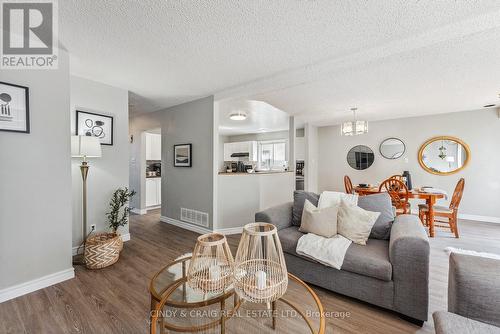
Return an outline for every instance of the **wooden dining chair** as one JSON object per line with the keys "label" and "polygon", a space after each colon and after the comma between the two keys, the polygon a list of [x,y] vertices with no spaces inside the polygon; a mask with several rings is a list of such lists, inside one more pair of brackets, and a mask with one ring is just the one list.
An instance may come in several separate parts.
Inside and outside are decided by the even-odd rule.
{"label": "wooden dining chair", "polygon": [[[439,225],[433,224],[434,227],[443,227],[450,228],[451,232],[454,233],[455,237],[459,239],[458,224],[458,210],[462,197],[465,185],[465,181],[463,177],[457,182],[449,207],[435,205],[434,208],[434,222],[443,223],[447,225]],[[422,222],[427,226],[429,226],[428,215],[427,217],[428,210],[428,206],[425,204],[421,204],[419,207],[419,216]]]}
{"label": "wooden dining chair", "polygon": [[354,189],[350,178],[348,177],[350,176],[345,175],[344,178],[344,182],[345,190],[347,194],[354,194]]}
{"label": "wooden dining chair", "polygon": [[402,182],[404,182],[404,179],[402,175],[394,175],[389,178],[390,179],[396,179]]}
{"label": "wooden dining chair", "polygon": [[381,183],[379,187],[379,192],[386,191],[390,195],[392,202],[393,206],[396,207],[396,215],[410,213],[409,191],[405,184],[401,181],[395,178],[389,178]]}

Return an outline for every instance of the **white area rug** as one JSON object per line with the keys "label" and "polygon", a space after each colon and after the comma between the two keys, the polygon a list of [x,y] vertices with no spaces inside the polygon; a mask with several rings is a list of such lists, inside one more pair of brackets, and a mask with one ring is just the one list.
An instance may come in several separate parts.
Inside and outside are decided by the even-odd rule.
{"label": "white area rug", "polygon": [[496,254],[483,252],[479,252],[470,250],[466,250],[458,248],[452,247],[446,247],[444,250],[448,255],[453,252],[454,253],[464,254],[474,256],[482,257],[487,258],[496,259],[500,260],[500,254]]}

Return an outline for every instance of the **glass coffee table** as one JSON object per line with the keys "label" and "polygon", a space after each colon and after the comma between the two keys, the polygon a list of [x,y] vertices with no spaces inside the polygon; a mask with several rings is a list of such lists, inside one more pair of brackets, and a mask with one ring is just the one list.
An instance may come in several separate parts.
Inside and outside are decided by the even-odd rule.
{"label": "glass coffee table", "polygon": [[204,294],[190,288],[187,282],[186,275],[191,256],[187,255],[174,261],[160,270],[151,280],[149,289],[151,296],[151,334],[178,333],[293,333],[302,334],[306,333],[319,334],[325,334],[325,319],[322,304],[313,290],[305,283],[293,275],[288,273],[289,278],[287,292],[278,300],[269,304],[263,304],[251,303],[240,299],[230,286],[224,293]]}

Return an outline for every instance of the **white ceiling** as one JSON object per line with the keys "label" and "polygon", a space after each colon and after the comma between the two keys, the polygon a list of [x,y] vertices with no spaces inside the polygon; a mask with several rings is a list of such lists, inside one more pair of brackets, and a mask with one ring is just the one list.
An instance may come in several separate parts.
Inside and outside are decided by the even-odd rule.
{"label": "white ceiling", "polygon": [[429,113],[474,109],[489,102],[497,103],[500,90],[500,0],[467,1],[445,0],[397,1],[391,0],[369,1],[292,0],[216,1],[195,0],[183,1],[150,0],[146,1],[119,0],[110,1],[66,0],[59,2],[60,40],[71,53],[71,69],[73,74],[127,89],[131,92],[131,114],[152,111],[215,93],[218,100],[239,98],[261,100],[318,125],[334,124],[349,116],[348,107],[358,106],[360,117],[382,119]]}
{"label": "white ceiling", "polygon": [[[285,131],[289,130],[289,115],[282,111],[265,102],[252,100],[229,100],[216,103],[219,114],[219,135],[231,135]],[[244,120],[240,121],[230,120],[229,115],[239,111],[245,113],[248,117]]]}

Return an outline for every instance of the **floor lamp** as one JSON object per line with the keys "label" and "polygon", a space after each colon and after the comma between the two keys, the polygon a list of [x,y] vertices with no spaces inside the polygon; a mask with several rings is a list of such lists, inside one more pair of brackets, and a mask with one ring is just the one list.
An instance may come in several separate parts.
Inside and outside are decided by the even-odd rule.
{"label": "floor lamp", "polygon": [[[85,251],[85,247],[87,231],[87,179],[89,168],[87,160],[89,158],[97,158],[102,156],[101,146],[98,138],[89,136],[71,136],[71,154],[73,158],[83,158],[80,168],[83,183],[82,190],[82,236],[83,240],[82,242],[84,251]],[[75,260],[73,264],[84,264],[84,260]]]}

